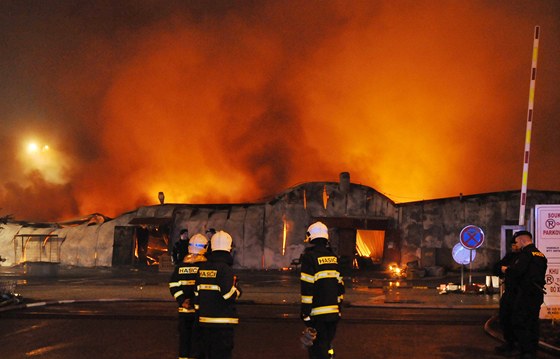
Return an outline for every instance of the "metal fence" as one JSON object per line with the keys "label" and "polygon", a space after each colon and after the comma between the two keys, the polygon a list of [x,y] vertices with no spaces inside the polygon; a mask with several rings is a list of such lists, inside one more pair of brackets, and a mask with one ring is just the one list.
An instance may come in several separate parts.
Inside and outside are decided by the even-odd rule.
{"label": "metal fence", "polygon": [[51,234],[19,234],[14,237],[14,254],[16,263],[31,262],[38,262],[59,263],[60,261],[61,246],[65,239]]}

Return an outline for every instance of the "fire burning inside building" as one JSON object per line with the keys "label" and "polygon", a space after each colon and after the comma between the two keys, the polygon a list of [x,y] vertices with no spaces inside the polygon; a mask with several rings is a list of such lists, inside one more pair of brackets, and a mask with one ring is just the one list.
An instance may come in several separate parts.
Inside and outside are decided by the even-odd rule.
{"label": "fire burning inside building", "polygon": [[[204,233],[211,228],[228,231],[233,239],[234,267],[245,269],[278,269],[293,268],[305,247],[304,240],[308,224],[320,219],[329,229],[329,244],[340,258],[340,263],[345,273],[353,269],[388,269],[391,264],[395,279],[407,273],[427,273],[431,270],[456,269],[460,266],[453,261],[451,250],[457,243],[459,234],[465,224],[472,221],[484,229],[487,237],[483,247],[478,249],[473,268],[487,270],[499,259],[505,233],[517,228],[520,191],[491,193],[401,204],[397,204],[372,188],[364,185],[351,183],[349,173],[343,171],[338,182],[308,182],[288,189],[261,202],[232,204],[163,204],[141,207],[112,219],[99,215],[90,216],[76,222],[36,224],[8,220],[0,232],[0,253],[8,265],[24,264],[31,252],[37,258],[51,258],[48,248],[55,248],[56,264],[91,267],[104,266],[118,266],[157,267],[161,270],[170,265],[169,251],[177,240],[181,230],[188,229],[189,234]],[[528,213],[535,204],[560,203],[560,192],[528,191]],[[37,238],[32,248],[23,238]]]}

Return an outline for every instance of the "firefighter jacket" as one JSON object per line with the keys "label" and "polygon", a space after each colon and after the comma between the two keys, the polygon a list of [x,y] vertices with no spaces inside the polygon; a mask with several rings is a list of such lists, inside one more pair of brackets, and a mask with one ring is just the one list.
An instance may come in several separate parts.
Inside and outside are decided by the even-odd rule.
{"label": "firefighter jacket", "polygon": [[[178,312],[182,314],[193,316],[195,315],[195,283],[200,264],[207,260],[205,256],[200,254],[188,254],[184,259],[182,263],[175,267],[174,271],[171,276],[169,283],[169,290],[177,302],[178,306]],[[187,299],[188,300],[187,305],[183,305]]]}
{"label": "firefighter jacket", "polygon": [[344,290],[344,283],[339,270],[338,258],[327,245],[327,240],[323,238],[316,238],[312,243],[312,247],[306,248],[301,258],[301,274],[300,278],[301,288],[301,317],[307,323],[309,321],[334,321],[339,319],[341,311],[340,308],[343,298]]}
{"label": "firefighter jacket", "polygon": [[542,295],[545,282],[545,277],[547,266],[547,257],[537,249],[533,243],[531,243],[523,248],[520,253],[517,261],[506,269],[506,276],[511,275],[513,279],[517,281],[520,289],[523,293],[531,295],[532,294]]}
{"label": "firefighter jacket", "polygon": [[238,324],[239,320],[235,308],[235,300],[241,294],[236,285],[235,276],[231,267],[233,259],[229,252],[218,250],[211,253],[207,262],[203,263],[200,267],[196,282],[196,293],[198,300],[199,322],[201,326],[214,327],[232,326]]}

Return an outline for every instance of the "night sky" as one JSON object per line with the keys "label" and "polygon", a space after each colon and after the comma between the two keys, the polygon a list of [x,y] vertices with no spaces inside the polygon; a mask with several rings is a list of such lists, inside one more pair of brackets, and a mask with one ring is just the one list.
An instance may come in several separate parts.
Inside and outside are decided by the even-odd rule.
{"label": "night sky", "polygon": [[454,1],[172,1],[104,1],[4,0],[0,2],[0,118],[1,124],[0,215],[12,214],[18,220],[64,220],[96,212],[114,216],[142,205],[158,204],[157,192],[164,191],[167,203],[223,203],[256,201],[307,181],[338,181],[339,172],[350,171],[352,182],[370,186],[399,202],[520,189],[535,25],[541,28],[528,185],[529,189],[560,190],[560,88],[560,1]]}

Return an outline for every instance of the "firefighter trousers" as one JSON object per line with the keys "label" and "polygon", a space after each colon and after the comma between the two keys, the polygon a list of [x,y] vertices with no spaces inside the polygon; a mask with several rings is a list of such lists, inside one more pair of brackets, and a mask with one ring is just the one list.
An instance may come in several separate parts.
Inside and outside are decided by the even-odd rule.
{"label": "firefighter trousers", "polygon": [[179,358],[197,358],[201,357],[201,349],[202,343],[200,330],[197,317],[191,315],[179,314],[178,328],[179,334]]}
{"label": "firefighter trousers", "polygon": [[203,345],[203,354],[205,359],[231,359],[234,345],[234,327],[201,327],[202,331]]}
{"label": "firefighter trousers", "polygon": [[314,321],[312,325],[317,331],[317,336],[313,344],[308,350],[309,358],[312,359],[330,359],[332,354],[328,352],[331,350],[332,342],[335,336],[337,327],[338,321]]}

